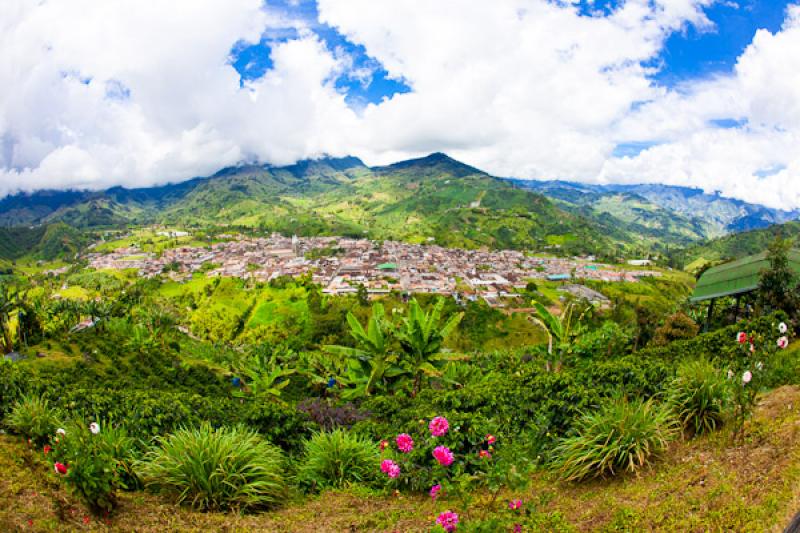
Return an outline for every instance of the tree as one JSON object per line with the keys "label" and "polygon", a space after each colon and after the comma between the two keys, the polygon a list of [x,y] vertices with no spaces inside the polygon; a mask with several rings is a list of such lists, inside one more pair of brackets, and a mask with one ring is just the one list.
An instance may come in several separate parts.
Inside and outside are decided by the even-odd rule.
{"label": "tree", "polygon": [[783,310],[789,317],[794,317],[798,310],[797,279],[795,274],[789,266],[788,253],[792,245],[791,241],[785,239],[778,234],[769,246],[767,256],[770,266],[760,273],[758,289],[758,303],[761,308],[767,311]]}

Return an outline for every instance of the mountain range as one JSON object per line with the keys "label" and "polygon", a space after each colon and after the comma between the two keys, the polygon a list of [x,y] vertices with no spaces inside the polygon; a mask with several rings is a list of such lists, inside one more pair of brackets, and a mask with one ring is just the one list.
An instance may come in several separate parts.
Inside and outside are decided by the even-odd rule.
{"label": "mountain range", "polygon": [[116,227],[132,224],[178,224],[189,227],[226,226],[309,235],[328,234],[437,243],[445,246],[550,249],[571,253],[591,253],[602,256],[635,255],[667,251],[742,230],[764,227],[796,218],[800,213],[771,209],[695,189],[657,185],[591,185],[559,181],[531,181],[499,178],[439,153],[382,167],[369,167],[355,157],[311,159],[288,166],[245,164],[224,169],[211,176],[156,187],[133,189],[116,187],[102,191],[45,191],[17,194],[0,200],[0,226],[46,226],[57,222],[81,229]]}

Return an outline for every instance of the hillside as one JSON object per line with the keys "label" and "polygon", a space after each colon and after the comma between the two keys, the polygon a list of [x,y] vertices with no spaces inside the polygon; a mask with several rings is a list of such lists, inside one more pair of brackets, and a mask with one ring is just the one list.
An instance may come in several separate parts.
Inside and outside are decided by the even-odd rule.
{"label": "hillside", "polygon": [[32,227],[0,228],[0,259],[14,261],[25,256],[38,260],[51,260],[73,256],[86,241],[85,237],[76,229],[64,223],[56,223]]}
{"label": "hillside", "polygon": [[699,189],[655,184],[624,185],[620,184],[596,185],[557,181],[512,180],[516,185],[539,192],[557,200],[562,207],[576,211],[610,215],[631,229],[638,228],[642,231],[655,236],[680,241],[684,243],[718,237],[733,233],[763,228],[799,218],[800,212],[774,209],[715,194],[708,194]]}
{"label": "hillside", "polygon": [[700,266],[702,263],[713,262],[735,259],[762,252],[767,249],[770,242],[778,235],[797,241],[800,236],[800,222],[793,221],[762,229],[743,232],[726,236],[692,246],[682,251],[679,255],[679,263],[690,267],[694,265]]}

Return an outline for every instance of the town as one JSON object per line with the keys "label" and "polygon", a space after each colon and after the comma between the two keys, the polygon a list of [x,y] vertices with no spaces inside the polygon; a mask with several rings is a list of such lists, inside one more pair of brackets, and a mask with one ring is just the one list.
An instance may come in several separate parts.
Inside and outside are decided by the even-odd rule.
{"label": "town", "polygon": [[323,286],[326,294],[355,293],[362,284],[372,296],[394,291],[480,297],[495,306],[532,280],[566,281],[587,279],[609,282],[637,282],[641,277],[660,276],[660,272],[653,270],[629,270],[594,262],[592,257],[580,258],[565,258],[530,256],[520,251],[508,250],[495,251],[454,249],[431,245],[420,245],[389,241],[380,242],[338,237],[290,237],[274,234],[268,238],[237,238],[203,247],[180,247],[164,250],[161,254],[147,253],[135,246],[118,249],[108,254],[88,253],[89,266],[95,269],[137,269],[140,276],[150,277],[165,274],[179,282],[202,270],[208,275],[268,281],[284,276],[296,277],[310,273],[314,282]]}

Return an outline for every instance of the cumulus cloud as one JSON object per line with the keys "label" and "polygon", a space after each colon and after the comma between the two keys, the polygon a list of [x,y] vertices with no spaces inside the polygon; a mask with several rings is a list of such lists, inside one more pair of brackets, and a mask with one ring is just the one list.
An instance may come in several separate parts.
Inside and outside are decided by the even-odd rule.
{"label": "cumulus cloud", "polygon": [[[701,30],[714,29],[703,12],[714,0],[627,0],[610,12],[588,16],[572,3],[541,0],[464,1],[460,0],[317,0],[319,20],[296,19],[262,0],[174,0],[166,3],[135,0],[72,0],[50,1],[4,0],[0,5],[0,155],[0,194],[51,187],[100,188],[112,185],[141,186],[191,178],[244,160],[283,164],[324,154],[357,155],[376,165],[440,150],[498,175],[526,178],[665,183],[692,185],[775,206],[800,207],[800,8],[790,8],[783,28],[775,34],[759,31],[731,74],[667,89],[653,83],[654,65],[667,38],[691,25]],[[337,80],[345,78],[365,83],[376,64],[412,89],[354,109]],[[232,47],[280,35],[271,45],[271,66],[262,77],[242,82],[229,60]],[[319,23],[334,29],[375,60],[368,69],[318,35]],[[650,147],[635,155],[615,157],[615,147],[628,142]],[[720,128],[721,119],[735,121],[735,127]]]}

